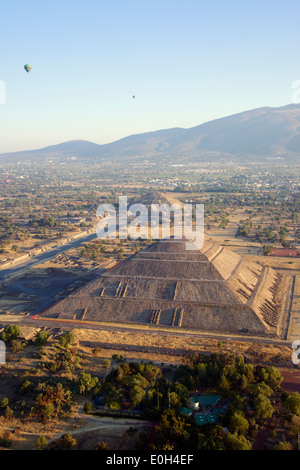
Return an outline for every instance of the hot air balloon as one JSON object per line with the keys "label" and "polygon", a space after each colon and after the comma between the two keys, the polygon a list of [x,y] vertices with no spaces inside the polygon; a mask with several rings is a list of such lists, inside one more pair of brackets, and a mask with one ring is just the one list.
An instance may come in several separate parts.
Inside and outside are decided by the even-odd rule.
{"label": "hot air balloon", "polygon": [[132,95],[132,98],[135,99],[135,95]]}
{"label": "hot air balloon", "polygon": [[25,67],[24,68],[28,74],[31,70],[31,65],[27,64],[23,66]]}

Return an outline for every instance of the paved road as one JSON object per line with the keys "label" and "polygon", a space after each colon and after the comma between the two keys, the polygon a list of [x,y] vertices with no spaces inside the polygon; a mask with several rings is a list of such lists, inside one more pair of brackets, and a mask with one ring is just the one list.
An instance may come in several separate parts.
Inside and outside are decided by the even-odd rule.
{"label": "paved road", "polygon": [[232,341],[264,344],[281,345],[291,347],[291,343],[288,341],[269,338],[252,337],[241,335],[234,335],[192,331],[187,331],[169,328],[171,329],[148,328],[148,325],[136,325],[133,327],[122,325],[116,323],[115,325],[103,323],[79,321],[67,320],[45,319],[41,319],[37,316],[20,320],[20,323],[39,327],[43,327],[57,328],[69,330],[75,328],[80,328],[97,330],[116,331],[154,335],[171,336],[196,337],[206,339],[213,339],[223,341]]}
{"label": "paved road", "polygon": [[80,237],[79,238],[68,243],[54,248],[46,252],[37,255],[20,262],[19,264],[16,264],[9,268],[0,269],[0,281],[5,280],[30,268],[35,265],[45,262],[53,258],[57,255],[62,253],[83,243],[88,242],[92,240],[97,237],[96,232],[88,235]]}

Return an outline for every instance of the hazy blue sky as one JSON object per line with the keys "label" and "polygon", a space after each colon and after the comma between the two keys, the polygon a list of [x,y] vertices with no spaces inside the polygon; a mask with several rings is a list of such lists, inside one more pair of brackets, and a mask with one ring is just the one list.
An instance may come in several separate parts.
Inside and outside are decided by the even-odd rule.
{"label": "hazy blue sky", "polygon": [[[282,106],[291,103],[292,82],[300,79],[300,0],[203,1],[199,0],[58,0],[10,0],[0,4],[0,80],[6,84],[6,104],[0,104],[0,152],[38,148],[74,139],[84,139],[103,144],[132,134],[174,127],[191,127],[216,118],[263,106]],[[32,64],[32,70],[28,75],[23,68],[26,63]]]}

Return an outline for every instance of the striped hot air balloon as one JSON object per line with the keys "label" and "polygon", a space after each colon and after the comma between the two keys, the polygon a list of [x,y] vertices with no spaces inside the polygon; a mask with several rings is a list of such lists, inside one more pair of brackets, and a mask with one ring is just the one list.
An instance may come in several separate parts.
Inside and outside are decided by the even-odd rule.
{"label": "striped hot air balloon", "polygon": [[25,67],[24,68],[28,74],[31,70],[31,65],[27,64],[23,66]]}

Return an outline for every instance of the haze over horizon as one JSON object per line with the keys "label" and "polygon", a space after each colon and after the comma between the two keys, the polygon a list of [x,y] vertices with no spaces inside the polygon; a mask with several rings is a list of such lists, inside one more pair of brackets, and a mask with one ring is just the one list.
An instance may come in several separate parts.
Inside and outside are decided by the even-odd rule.
{"label": "haze over horizon", "polygon": [[[130,135],[177,127],[187,129],[216,119],[261,107],[280,107],[292,103],[292,83],[300,78],[300,64],[297,60],[300,31],[298,25],[300,6],[297,1],[289,0],[285,3],[255,0],[245,5],[232,0],[225,4],[219,0],[208,3],[190,0],[184,2],[167,0],[146,2],[116,0],[105,4],[92,0],[59,2],[55,0],[48,4],[32,0],[25,3],[15,0],[1,8],[3,23],[0,33],[1,44],[5,44],[1,61],[0,80],[6,84],[6,105],[0,105],[1,136],[0,153],[37,149],[58,143],[77,139],[106,144]],[[23,68],[27,62],[33,67],[28,75]]]}
{"label": "haze over horizon", "polygon": [[51,145],[43,148],[0,154],[1,161],[16,159],[31,161],[48,158],[53,159],[91,159],[99,162],[103,159],[131,159],[136,156],[142,162],[145,157],[165,157],[170,158],[174,161],[178,158],[186,163],[195,160],[220,162],[220,160],[249,162],[258,161],[266,163],[270,158],[287,162],[298,162],[300,153],[300,103],[277,108],[264,107],[213,120],[203,124],[186,129],[179,127],[131,135],[107,144],[100,145],[90,141],[78,139]]}

